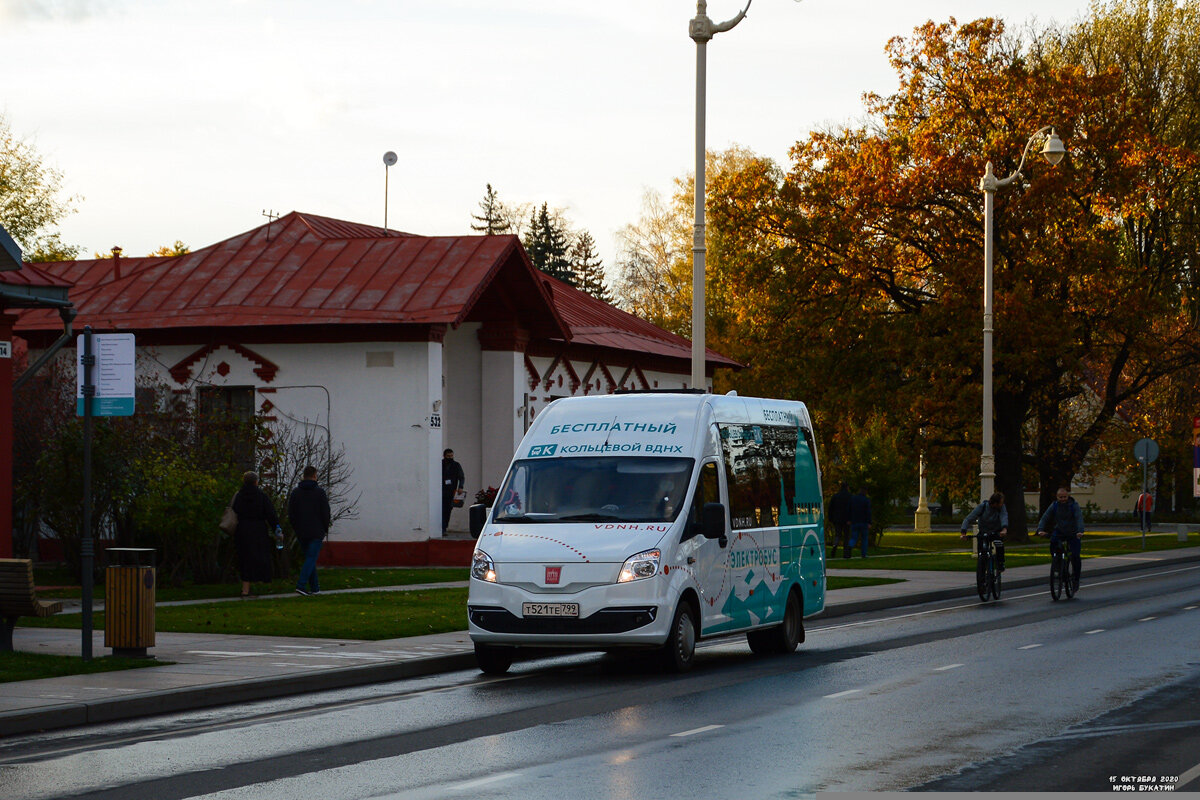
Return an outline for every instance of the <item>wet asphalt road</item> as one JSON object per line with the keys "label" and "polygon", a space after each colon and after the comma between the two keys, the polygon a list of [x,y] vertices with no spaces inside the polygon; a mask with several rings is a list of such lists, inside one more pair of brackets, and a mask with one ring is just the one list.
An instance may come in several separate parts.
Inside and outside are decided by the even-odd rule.
{"label": "wet asphalt road", "polygon": [[957,601],[808,623],[808,641],[791,657],[755,658],[740,638],[704,647],[692,674],[665,677],[644,661],[583,654],[520,663],[504,678],[488,678],[472,671],[364,688],[0,741],[0,797],[173,798],[501,798],[794,797],[821,791],[952,790],[1111,791],[1110,776],[1175,780],[1178,790],[1200,791],[1200,566],[1184,566],[1086,582],[1076,599],[1052,603],[1044,589],[1010,591],[998,602]]}

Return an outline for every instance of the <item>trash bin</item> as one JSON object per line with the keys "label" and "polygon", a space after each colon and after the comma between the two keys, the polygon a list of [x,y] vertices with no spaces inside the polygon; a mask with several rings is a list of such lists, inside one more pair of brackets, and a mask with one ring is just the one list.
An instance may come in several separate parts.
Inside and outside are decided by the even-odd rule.
{"label": "trash bin", "polygon": [[477,539],[486,523],[489,507],[483,504],[475,504],[470,506],[468,510],[469,518],[469,527],[470,535]]}
{"label": "trash bin", "polygon": [[105,646],[111,648],[114,656],[148,658],[147,649],[155,645],[155,569],[152,563],[155,550],[149,548],[107,548],[109,563],[105,575]]}

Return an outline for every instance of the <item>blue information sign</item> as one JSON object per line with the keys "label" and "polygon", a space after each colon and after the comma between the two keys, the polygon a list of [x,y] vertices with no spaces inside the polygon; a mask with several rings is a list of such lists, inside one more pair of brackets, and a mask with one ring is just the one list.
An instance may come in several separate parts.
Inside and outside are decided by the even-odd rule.
{"label": "blue information sign", "polygon": [[[95,358],[95,364],[92,370],[92,381],[95,388],[91,412],[93,416],[125,416],[134,414],[136,385],[135,364],[135,343],[133,334],[91,334],[92,353]],[[84,333],[77,336],[77,416],[85,415],[83,390],[84,380]]]}

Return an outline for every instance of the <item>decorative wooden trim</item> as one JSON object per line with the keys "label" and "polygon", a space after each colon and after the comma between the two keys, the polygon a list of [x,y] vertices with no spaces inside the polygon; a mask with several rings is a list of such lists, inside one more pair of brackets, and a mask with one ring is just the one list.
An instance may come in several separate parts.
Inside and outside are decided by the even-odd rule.
{"label": "decorative wooden trim", "polygon": [[560,354],[555,357],[543,375],[543,381],[544,389],[548,391],[552,388],[552,378],[554,372],[564,358],[563,354]]}
{"label": "decorative wooden trim", "polygon": [[584,396],[588,395],[592,389],[591,382],[593,374],[595,373],[599,366],[599,362],[594,360],[582,380],[584,387]]}
{"label": "decorative wooden trim", "polygon": [[614,392],[620,385],[616,382],[607,366],[601,363],[600,368],[604,377],[607,382],[607,393],[610,394]]}
{"label": "decorative wooden trim", "polygon": [[540,381],[540,377],[529,356],[525,354],[524,358],[524,362],[527,373],[529,377],[529,385],[530,391],[535,391]]}
{"label": "decorative wooden trim", "polygon": [[278,373],[279,367],[271,361],[251,350],[239,344],[224,342],[213,344],[205,345],[169,368],[169,373],[176,383],[183,385],[190,381],[193,366],[203,358],[223,347],[258,365],[253,370],[254,374],[266,383],[272,382]]}

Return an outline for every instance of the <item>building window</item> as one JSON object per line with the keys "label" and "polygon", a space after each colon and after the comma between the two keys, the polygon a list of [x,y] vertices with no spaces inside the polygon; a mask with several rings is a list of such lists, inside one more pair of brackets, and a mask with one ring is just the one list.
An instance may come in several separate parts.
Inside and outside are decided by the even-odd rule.
{"label": "building window", "polygon": [[196,398],[199,424],[205,435],[216,437],[226,446],[232,457],[232,464],[243,471],[253,469],[255,465],[255,435],[252,424],[255,417],[255,388],[250,386],[217,387],[211,386],[197,387]]}

